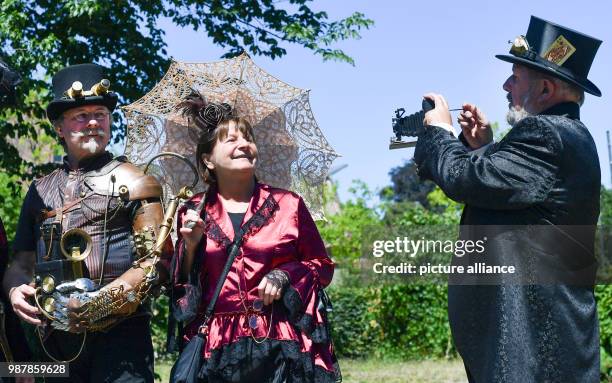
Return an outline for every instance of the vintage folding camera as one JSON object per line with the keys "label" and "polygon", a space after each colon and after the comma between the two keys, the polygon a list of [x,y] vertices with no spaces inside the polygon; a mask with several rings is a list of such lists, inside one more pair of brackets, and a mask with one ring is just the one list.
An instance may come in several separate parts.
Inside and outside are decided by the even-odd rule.
{"label": "vintage folding camera", "polygon": [[[392,126],[394,135],[390,140],[389,149],[395,149],[413,147],[416,145],[417,139],[424,129],[423,121],[426,112],[433,109],[435,106],[434,102],[428,99],[423,99],[422,106],[422,110],[404,117],[405,112],[405,108],[400,108],[395,111],[395,116],[392,120]],[[415,138],[412,140],[402,140],[402,137],[406,137]]]}

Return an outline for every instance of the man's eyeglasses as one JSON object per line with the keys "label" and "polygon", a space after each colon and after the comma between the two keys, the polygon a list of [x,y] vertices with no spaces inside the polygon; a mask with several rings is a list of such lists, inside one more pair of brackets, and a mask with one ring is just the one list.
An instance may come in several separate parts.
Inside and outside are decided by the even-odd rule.
{"label": "man's eyeglasses", "polygon": [[71,117],[70,119],[79,123],[83,123],[88,122],[94,119],[99,122],[105,121],[108,117],[110,113],[105,111],[98,111],[100,112],[87,113],[85,112],[79,113]]}

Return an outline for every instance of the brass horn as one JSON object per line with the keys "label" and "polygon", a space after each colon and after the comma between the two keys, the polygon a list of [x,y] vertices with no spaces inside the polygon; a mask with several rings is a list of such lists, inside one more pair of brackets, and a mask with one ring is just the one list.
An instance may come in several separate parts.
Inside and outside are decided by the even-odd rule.
{"label": "brass horn", "polygon": [[65,232],[62,236],[60,242],[60,248],[62,253],[67,260],[75,262],[84,260],[91,254],[93,247],[93,242],[91,236],[83,230],[78,228],[74,228]]}

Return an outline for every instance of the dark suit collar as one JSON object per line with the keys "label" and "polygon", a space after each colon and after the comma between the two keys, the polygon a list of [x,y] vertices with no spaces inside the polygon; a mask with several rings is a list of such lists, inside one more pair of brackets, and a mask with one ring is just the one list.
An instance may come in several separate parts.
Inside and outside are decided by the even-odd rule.
{"label": "dark suit collar", "polygon": [[561,116],[565,115],[569,118],[577,120],[580,120],[580,107],[577,103],[571,102],[562,102],[564,103],[557,104],[538,114],[541,115],[557,115]]}

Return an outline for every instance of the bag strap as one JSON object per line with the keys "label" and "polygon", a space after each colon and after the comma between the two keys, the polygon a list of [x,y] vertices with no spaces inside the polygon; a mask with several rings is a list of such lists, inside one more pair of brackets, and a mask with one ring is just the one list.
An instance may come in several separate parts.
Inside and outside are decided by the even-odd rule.
{"label": "bag strap", "polygon": [[239,252],[242,245],[244,236],[256,222],[256,218],[260,210],[264,208],[266,204],[262,204],[258,211],[243,225],[235,236],[233,241],[228,247],[227,252],[228,256],[224,267],[218,281],[212,298],[208,305],[204,314],[204,320],[201,328],[207,326],[209,321],[213,314],[215,305],[221,290],[233,263],[234,260]]}
{"label": "bag strap", "polygon": [[228,275],[234,260],[238,253],[239,253],[242,242],[243,230],[241,229],[238,234],[228,248],[228,256],[224,267],[217,283],[213,296],[206,309],[204,316],[204,320],[203,325],[206,326],[214,311],[215,306],[221,290]]}

